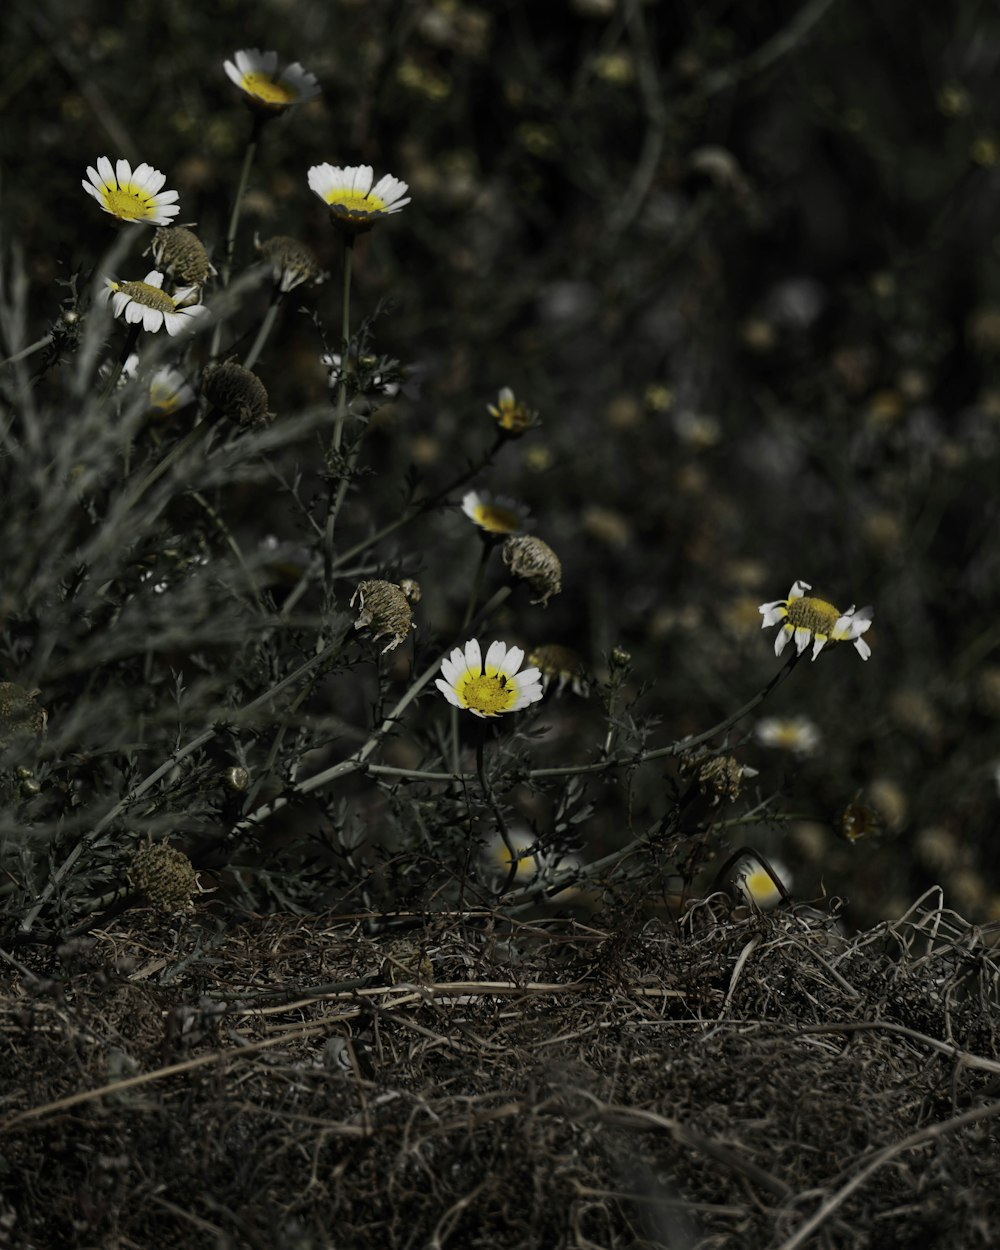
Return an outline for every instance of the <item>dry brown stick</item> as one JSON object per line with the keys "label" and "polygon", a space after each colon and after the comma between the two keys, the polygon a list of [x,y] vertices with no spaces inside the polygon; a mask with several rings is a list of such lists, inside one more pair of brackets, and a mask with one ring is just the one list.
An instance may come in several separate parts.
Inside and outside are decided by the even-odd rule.
{"label": "dry brown stick", "polygon": [[1000,1101],[984,1107],[975,1109],[946,1121],[933,1124],[881,1149],[870,1160],[855,1176],[832,1195],[798,1231],[779,1245],[774,1250],[797,1250],[836,1209],[877,1170],[884,1164],[905,1151],[972,1124],[1000,1115]]}
{"label": "dry brown stick", "polygon": [[950,1058],[957,1060],[967,1067],[989,1072],[1000,1075],[1000,1062],[976,1055],[902,1025],[886,1021],[851,1021],[839,1023],[810,1025],[797,1030],[797,1035],[836,1032],[855,1032],[881,1030],[899,1034],[929,1047]]}

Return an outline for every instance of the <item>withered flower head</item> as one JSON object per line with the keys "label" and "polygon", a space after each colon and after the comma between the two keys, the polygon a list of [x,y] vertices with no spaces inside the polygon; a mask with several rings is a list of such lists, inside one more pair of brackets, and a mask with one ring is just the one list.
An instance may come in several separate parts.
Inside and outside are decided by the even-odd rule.
{"label": "withered flower head", "polygon": [[128,876],[134,888],[141,891],[155,910],[168,915],[193,909],[192,897],[202,892],[196,874],[188,856],[163,842],[142,844],[133,856],[128,869]]}
{"label": "withered flower head", "polygon": [[304,244],[289,236],[276,236],[263,241],[255,237],[255,246],[264,261],[270,264],[273,276],[282,292],[288,292],[300,285],[310,282],[317,284],[323,281],[325,276],[314,253]]}
{"label": "withered flower head", "polygon": [[518,438],[539,424],[537,412],[528,408],[526,404],[516,400],[514,393],[510,388],[504,387],[499,391],[497,403],[488,405],[488,410],[495,420],[500,431],[507,438]]}
{"label": "withered flower head", "polygon": [[15,683],[7,682],[0,682],[0,748],[9,746],[16,738],[43,733],[47,725],[47,711],[36,702],[36,696],[41,692],[37,689],[30,691]]}
{"label": "withered flower head", "polygon": [[712,758],[698,757],[685,759],[681,765],[682,772],[693,772],[703,794],[709,797],[713,807],[724,801],[733,801],[738,798],[741,792],[743,780],[757,775],[757,770],[739,763],[733,756],[721,755]]}
{"label": "withered flower head", "polygon": [[166,270],[174,279],[190,285],[201,286],[216,272],[202,243],[190,229],[182,226],[161,226],[154,232],[151,249],[158,268]]}
{"label": "withered flower head", "polygon": [[539,669],[544,691],[555,682],[558,696],[568,685],[575,694],[585,697],[589,692],[589,682],[587,670],[582,657],[574,649],[558,644],[542,644],[528,654],[528,663]]}
{"label": "withered flower head", "polygon": [[202,378],[202,392],[211,405],[225,417],[244,427],[261,427],[268,424],[272,415],[268,411],[268,395],[262,381],[253,373],[232,361],[206,368]]}
{"label": "withered flower head", "polygon": [[407,596],[401,586],[382,580],[367,580],[359,584],[350,601],[350,607],[358,601],[359,613],[354,629],[372,627],[372,642],[388,636],[391,641],[382,649],[382,655],[393,649],[406,639],[410,630],[416,628]]}
{"label": "withered flower head", "polygon": [[541,539],[528,535],[517,535],[506,538],[502,550],[503,561],[517,577],[523,578],[540,597],[530,602],[547,606],[548,598],[561,592],[561,563],[553,550]]}

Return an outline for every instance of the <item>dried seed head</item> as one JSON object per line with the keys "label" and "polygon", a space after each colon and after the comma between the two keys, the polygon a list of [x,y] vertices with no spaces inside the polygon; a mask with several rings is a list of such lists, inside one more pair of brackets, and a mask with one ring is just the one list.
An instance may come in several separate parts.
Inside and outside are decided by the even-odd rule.
{"label": "dried seed head", "polygon": [[268,424],[272,415],[268,411],[268,395],[265,387],[255,374],[233,362],[207,367],[202,376],[202,393],[212,406],[219,410],[223,416],[244,427],[260,427]]}
{"label": "dried seed head", "polygon": [[128,876],[134,888],[143,892],[154,909],[164,914],[172,914],[193,909],[192,897],[201,892],[195,871],[188,857],[180,851],[161,842],[156,844],[146,843],[136,851],[128,868]]}
{"label": "dried seed head", "polygon": [[187,284],[202,286],[211,275],[216,273],[204,246],[193,232],[182,226],[161,226],[155,232],[150,246],[158,268],[165,269],[173,278]]}
{"label": "dried seed head", "polygon": [[568,684],[573,692],[584,697],[589,693],[589,680],[585,664],[581,656],[574,649],[558,644],[543,644],[532,651],[528,657],[528,663],[541,671],[543,689],[547,690],[552,684],[556,682],[556,694],[560,694]]}
{"label": "dried seed head", "polygon": [[733,801],[739,797],[744,779],[757,775],[757,770],[741,764],[733,756],[723,755],[706,759],[702,757],[690,758],[681,763],[682,772],[694,772],[699,786],[703,794],[709,796],[712,805],[716,806],[722,801]]}
{"label": "dried seed head", "polygon": [[528,535],[517,535],[506,538],[502,550],[503,561],[515,575],[526,580],[539,597],[531,603],[546,605],[551,596],[561,592],[561,563],[553,550],[541,539]]}
{"label": "dried seed head", "polygon": [[419,582],[412,578],[402,578],[399,583],[399,587],[410,604],[416,604],[421,600],[422,592]]}
{"label": "dried seed head", "polygon": [[255,246],[264,261],[270,264],[274,278],[282,292],[287,292],[306,282],[318,283],[324,281],[325,276],[314,253],[305,245],[293,238],[286,236],[275,236],[262,242],[255,236]]}
{"label": "dried seed head", "polygon": [[390,637],[390,642],[383,648],[382,655],[393,649],[406,639],[411,629],[415,629],[409,602],[401,587],[385,580],[369,580],[360,583],[350,601],[350,607],[358,600],[359,614],[354,629],[372,626],[372,640],[376,641],[382,637]]}
{"label": "dried seed head", "polygon": [[41,692],[37,690],[29,691],[15,683],[7,682],[0,682],[0,748],[9,746],[16,738],[44,732],[47,725],[47,712],[34,699]]}

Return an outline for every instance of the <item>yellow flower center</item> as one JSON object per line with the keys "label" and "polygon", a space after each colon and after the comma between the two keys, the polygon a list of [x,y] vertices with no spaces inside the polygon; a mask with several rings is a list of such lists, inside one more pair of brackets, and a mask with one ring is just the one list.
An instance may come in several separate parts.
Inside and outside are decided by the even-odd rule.
{"label": "yellow flower center", "polygon": [[174,300],[160,289],[143,281],[130,281],[115,285],[115,289],[120,291],[131,297],[133,301],[163,313],[172,313],[176,311]]}
{"label": "yellow flower center", "polygon": [[510,709],[516,701],[518,693],[516,683],[512,677],[498,672],[483,674],[470,671],[463,677],[455,685],[456,692],[466,707],[488,716],[495,715]]}
{"label": "yellow flower center", "polygon": [[266,74],[259,72],[248,72],[243,75],[241,82],[242,87],[247,93],[268,104],[281,106],[295,103],[299,97],[296,89],[288,84],[276,80]]}
{"label": "yellow flower center", "polygon": [[381,211],[386,207],[386,201],[370,192],[364,193],[357,191],[334,189],[327,194],[326,201],[334,211],[340,210],[344,215],[351,216],[357,214],[363,214],[367,215]]}
{"label": "yellow flower center", "polygon": [[814,635],[830,638],[841,614],[835,606],[818,598],[806,596],[787,602],[787,621],[796,629],[805,629]]}
{"label": "yellow flower center", "polygon": [[151,406],[165,415],[169,415],[176,411],[179,404],[180,396],[175,388],[154,380],[150,385],[149,398]]}
{"label": "yellow flower center", "polygon": [[489,532],[499,534],[508,534],[517,533],[522,527],[521,517],[512,510],[496,505],[479,504],[475,508],[475,520],[480,527]]}
{"label": "yellow flower center", "polygon": [[151,195],[129,182],[125,187],[105,184],[102,188],[102,192],[105,208],[112,214],[121,220],[138,221],[154,217],[158,211]]}

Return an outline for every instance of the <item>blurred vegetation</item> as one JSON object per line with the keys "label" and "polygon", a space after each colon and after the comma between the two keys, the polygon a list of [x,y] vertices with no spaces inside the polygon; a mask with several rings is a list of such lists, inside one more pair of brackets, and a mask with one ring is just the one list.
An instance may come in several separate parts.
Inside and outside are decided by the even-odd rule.
{"label": "blurred vegetation", "polygon": [[[1000,51],[1000,14],[978,2],[900,11],[883,0],[767,4],[358,2],[200,5],[12,3],[0,64],[4,356],[51,336],[51,342],[3,371],[3,678],[37,694],[49,727],[7,747],[2,831],[7,914],[20,922],[58,866],[80,853],[43,900],[42,932],[75,926],[125,889],[139,837],[171,838],[224,899],[251,909],[424,905],[467,873],[468,835],[486,842],[491,818],[458,789],[352,776],[245,827],[248,813],[358,748],[416,675],[460,635],[480,544],[457,508],[426,510],[320,586],[311,522],[345,466],[322,463],[334,412],[322,354],[339,351],[341,242],[305,181],[310,165],[369,163],[410,183],[411,205],[356,244],[352,314],[375,372],[398,369],[399,393],[357,408],[358,466],[337,530],[345,552],[400,515],[414,488],[431,497],[487,456],[495,432],[486,408],[506,385],[541,414],[542,427],[505,446],[471,484],[524,500],[562,562],[562,594],[541,610],[521,587],[488,625],[489,638],[575,647],[596,677],[590,699],[550,696],[495,759],[507,814],[551,852],[593,861],[670,818],[687,784],[670,760],[582,782],[517,785],[520,769],[591,761],[605,738],[612,647],[632,656],[612,714],[623,747],[658,746],[719,723],[770,681],[778,666],[756,609],[802,578],[835,604],[875,604],[869,663],[844,646],[800,666],[756,714],[809,716],[822,738],[805,759],[747,741],[753,717],[716,741],[760,774],[689,854],[679,828],[647,865],[662,895],[711,877],[730,849],[747,842],[786,865],[797,897],[845,896],[855,925],[892,915],[932,882],[970,919],[1000,919],[1000,878],[994,860],[1000,755],[1000,557],[996,482],[1000,444],[1000,128],[993,88]],[[151,426],[134,387],[120,392],[110,421],[96,366],[119,352],[125,328],[91,306],[92,283],[108,272],[139,279],[153,262],[106,251],[115,232],[79,182],[100,154],[155,164],[218,261],[251,122],[221,64],[243,46],[270,48],[318,75],[324,95],[266,126],[251,173],[235,258],[239,273],[254,262],[253,236],[290,235],[312,247],[331,280],[287,297],[256,366],[276,417],[270,430],[229,440],[129,516],[122,509],[123,457],[147,469],[186,433],[191,413]],[[361,578],[417,576],[424,588],[414,638],[383,659],[354,630],[348,599]],[[447,711],[435,694],[384,746],[383,761],[407,770],[441,764]],[[224,323],[224,354],[245,357],[269,305],[267,284],[249,282]],[[320,642],[334,653],[281,701],[267,692],[314,659]],[[205,334],[185,345],[182,366],[193,383],[209,358]],[[168,768],[173,752],[210,730],[207,740]],[[486,596],[505,580],[498,560],[487,569]],[[231,768],[247,768],[248,791],[226,782]],[[241,722],[238,711],[258,699],[266,714]]]}

